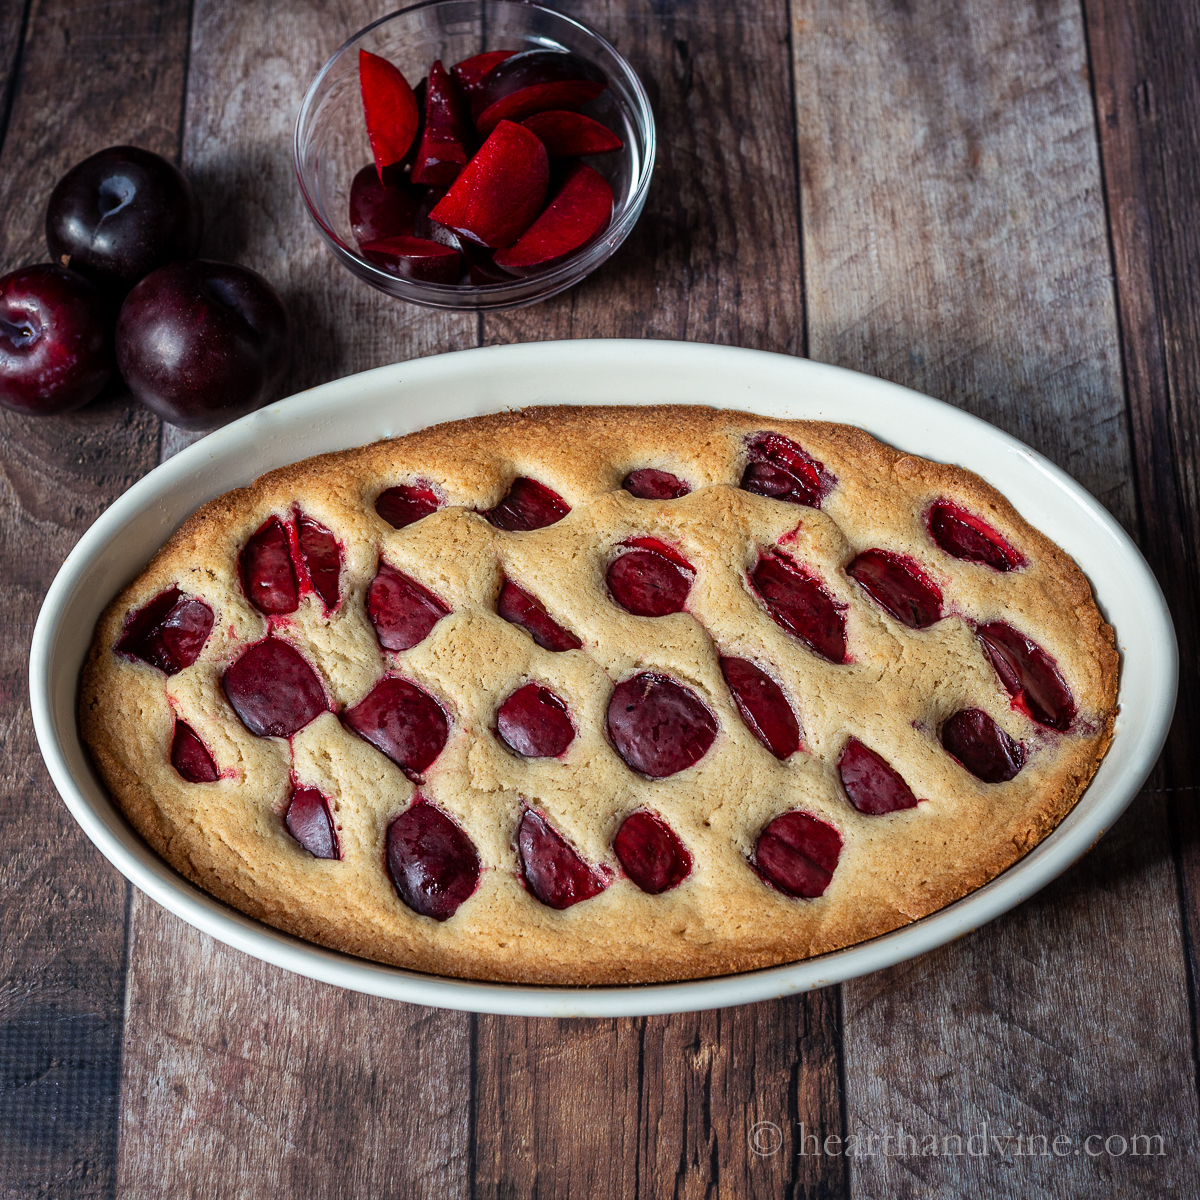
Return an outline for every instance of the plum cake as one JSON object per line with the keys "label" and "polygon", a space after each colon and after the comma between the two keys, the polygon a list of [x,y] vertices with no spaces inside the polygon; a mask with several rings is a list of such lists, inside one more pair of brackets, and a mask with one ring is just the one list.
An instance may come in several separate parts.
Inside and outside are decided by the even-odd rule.
{"label": "plum cake", "polygon": [[536,409],[463,420],[289,466],[204,505],[101,616],[81,685],[81,729],[102,777],[140,835],[179,872],[226,903],[286,932],[357,956],[436,974],[576,986],[718,976],[802,959],[872,938],[943,907],[1002,872],[1052,831],[1085,789],[1112,738],[1119,664],[1112,636],[1077,565],[975,474],[892,450],[857,428],[685,406]]}

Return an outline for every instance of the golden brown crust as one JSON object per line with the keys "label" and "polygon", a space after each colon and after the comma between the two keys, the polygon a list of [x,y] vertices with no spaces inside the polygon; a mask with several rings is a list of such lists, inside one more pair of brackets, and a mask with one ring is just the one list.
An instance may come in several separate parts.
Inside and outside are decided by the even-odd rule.
{"label": "golden brown crust", "polygon": [[[902,454],[851,427],[681,406],[640,408],[542,408],[438,425],[403,438],[296,463],[211,502],[189,519],[102,616],[81,683],[81,728],[103,778],[143,838],[181,873],[229,904],[294,935],[366,958],[439,974],[530,983],[597,984],[687,979],[743,971],[820,954],[888,932],[966,895],[1018,860],[1057,826],[1088,784],[1113,736],[1118,666],[1114,640],[1078,567],[983,480],[961,469]],[[313,595],[274,628],[313,661],[338,708],[356,703],[387,670],[405,674],[435,694],[452,714],[451,739],[419,789],[469,832],[485,867],[479,890],[445,923],[415,915],[400,902],[383,868],[383,832],[417,791],[392,763],[326,713],[288,741],[255,738],[238,723],[219,686],[222,670],[269,625],[243,598],[235,570],[239,548],[272,512],[284,516],[298,506],[333,531],[344,546],[341,604],[329,615]],[[694,687],[719,719],[719,738],[699,764],[663,781],[633,775],[603,737],[604,711],[613,683],[641,669],[661,669]],[[846,607],[851,663],[825,663],[771,621],[745,583],[759,552],[783,541]],[[1069,682],[1080,712],[1067,735],[1046,730],[1013,708],[967,622],[1007,619],[1048,650]],[[757,834],[775,815],[799,807],[838,828],[845,846],[830,888],[816,901],[791,900],[764,884],[747,864]],[[638,533],[678,543],[698,570],[686,614],[634,618],[606,600],[603,569],[618,542]],[[560,913],[542,906],[523,888],[513,841],[523,803],[538,807],[589,862],[606,864],[616,875],[606,892]],[[113,651],[128,613],[172,585],[205,598],[217,616],[199,661],[171,678]],[[914,557],[944,591],[947,617],[921,632],[893,622],[841,570],[857,552],[875,545]],[[818,512],[741,492],[747,433],[774,430],[798,441],[839,479]],[[364,593],[381,556],[438,593],[453,610],[420,645],[397,655],[381,651],[364,610]],[[545,681],[568,700],[578,735],[561,760],[517,760],[490,733],[497,703],[528,677]],[[715,648],[769,666],[801,719],[803,750],[779,763],[745,729],[720,675]],[[619,873],[610,843],[622,817],[642,806],[662,814],[691,850],[695,869],[678,889],[648,897]],[[980,784],[940,749],[936,729],[952,711],[978,706],[1027,748],[1026,767],[1006,784]],[[926,511],[942,495],[980,515],[1025,554],[1026,567],[1006,574],[948,557],[928,538]],[[849,735],[881,752],[923,800],[915,810],[865,817],[847,802],[833,767]],[[565,497],[573,511],[554,527],[519,535],[495,530],[475,513],[498,502],[516,475],[533,475]],[[494,614],[502,572],[524,584],[584,640],[583,650],[551,655]],[[316,861],[287,835],[281,819],[293,777],[331,798],[344,858]],[[380,490],[418,477],[438,485],[449,506],[405,530],[392,530],[373,510]],[[176,713],[196,729],[223,772],[215,784],[185,784],[167,757]],[[628,471],[645,465],[671,470],[693,484],[693,494],[670,503],[634,499],[619,488]]]}

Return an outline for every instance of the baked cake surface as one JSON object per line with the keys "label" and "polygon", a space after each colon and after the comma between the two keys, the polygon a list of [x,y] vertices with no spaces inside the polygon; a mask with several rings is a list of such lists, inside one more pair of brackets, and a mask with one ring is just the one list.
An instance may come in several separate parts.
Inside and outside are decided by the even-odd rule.
{"label": "baked cake surface", "polygon": [[1111,739],[1118,677],[1114,641],[1077,566],[976,475],[892,450],[856,428],[692,407],[539,408],[460,421],[280,469],[199,509],[102,615],[82,680],[80,713],[84,738],[107,785],[142,837],[183,875],[240,910],[300,937],[373,960],[455,977],[560,984],[652,982],[726,974],[815,956],[889,931],[971,892],[1021,857],[1053,829],[1084,791]]}

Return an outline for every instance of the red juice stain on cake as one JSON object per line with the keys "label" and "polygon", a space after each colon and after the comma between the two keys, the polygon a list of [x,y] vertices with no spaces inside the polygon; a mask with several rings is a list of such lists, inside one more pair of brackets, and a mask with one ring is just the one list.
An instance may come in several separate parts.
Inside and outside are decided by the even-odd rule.
{"label": "red juice stain on cake", "polygon": [[448,739],[449,721],[441,705],[428,693],[405,679],[385,676],[359,704],[343,712],[341,719],[346,726],[375,747],[397,765],[409,779],[419,783],[422,774],[439,756]]}
{"label": "red juice stain on cake", "polygon": [[438,921],[448,920],[477,888],[481,872],[477,850],[466,832],[447,815],[418,794],[412,805],[390,823],[386,839],[386,863],[389,876],[401,900],[413,911]]}
{"label": "red juice stain on cake", "polygon": [[651,672],[643,672],[618,684],[614,690],[607,712],[607,732],[618,753],[632,769],[652,778],[664,778],[692,766],[705,755],[715,739],[718,727],[715,718],[695,692],[668,676]]}
{"label": "red juice stain on cake", "polygon": [[498,710],[496,731],[499,738],[514,752],[529,758],[556,757],[564,753],[574,739],[576,733],[565,704],[555,693],[545,686],[532,682],[518,689],[505,700]]}
{"label": "red juice stain on cake", "polygon": [[379,568],[367,591],[367,611],[382,648],[393,651],[406,650],[422,642],[439,620],[452,611],[439,597],[413,579],[384,562],[380,562]]}
{"label": "red juice stain on cake", "polygon": [[1073,697],[1057,667],[1056,661],[1034,642],[1004,622],[994,621],[977,627],[976,634],[995,670],[1016,706],[1040,724],[1064,732],[1069,729],[1077,711]]}
{"label": "red juice stain on cake", "polygon": [[614,851],[626,874],[645,894],[658,895],[679,885],[691,872],[693,859],[674,831],[659,817],[645,810],[638,810],[624,820],[613,842]]}
{"label": "red juice stain on cake", "polygon": [[923,630],[942,618],[942,592],[912,558],[880,549],[868,549],[857,556],[846,568],[846,572],[882,607],[894,618],[910,628]]}
{"label": "red juice stain on cake", "polygon": [[980,518],[950,501],[941,500],[934,504],[928,515],[928,526],[931,537],[940,548],[956,559],[985,564],[1002,573],[1025,566],[1025,558],[994,529]]}
{"label": "red juice stain on cake", "polygon": [[847,662],[844,605],[838,605],[813,574],[793,562],[788,556],[776,551],[762,556],[751,577],[751,584],[762,600],[770,616],[781,628],[797,637],[816,653],[832,663]]}
{"label": "red juice stain on cake", "polygon": [[285,825],[292,836],[302,847],[315,857],[321,859],[341,859],[340,850],[327,802],[318,789],[310,787],[303,787],[294,789],[285,814]]}
{"label": "red juice stain on cake", "polygon": [[988,714],[978,708],[961,710],[950,717],[942,726],[940,737],[943,748],[966,769],[983,782],[996,783],[1005,782],[1015,777],[1024,765],[1024,748],[997,725]]}
{"label": "red juice stain on cake", "polygon": [[170,757],[173,767],[184,780],[190,783],[215,782],[220,776],[215,763],[207,748],[192,728],[181,720],[176,720],[173,736]]}
{"label": "red juice stain on cake", "polygon": [[769,498],[820,509],[822,501],[837,484],[836,477],[795,442],[779,434],[764,431],[752,435],[747,442],[748,463],[744,471],[740,485],[743,490]]}
{"label": "red juice stain on cake", "polygon": [[629,548],[611,562],[606,573],[606,581],[610,595],[615,602],[634,615],[656,617],[683,611],[696,570],[681,556],[663,542],[650,538],[633,538],[623,544]]}
{"label": "red juice stain on cake", "polygon": [[622,488],[636,498],[655,500],[668,500],[681,498],[692,491],[691,485],[669,472],[652,468],[641,468],[630,472],[622,482]]}
{"label": "red juice stain on cake", "polygon": [[505,577],[497,602],[497,614],[505,620],[526,630],[538,645],[552,652],[561,652],[582,647],[582,642],[578,637],[555,622],[539,600]]}
{"label": "red juice stain on cake", "polygon": [[315,672],[296,648],[281,639],[269,637],[249,647],[222,675],[222,687],[236,714],[249,731],[258,736],[290,737],[328,709],[324,690]]}
{"label": "red juice stain on cake", "polygon": [[128,617],[115,650],[120,654],[141,660],[171,676],[193,664],[199,656],[212,628],[214,616],[209,605],[197,597],[184,595],[178,587],[172,587],[155,597],[141,609]]}
{"label": "red juice stain on cake", "polygon": [[919,802],[901,775],[884,759],[853,736],[847,742],[838,760],[838,773],[849,800],[858,811],[868,815],[882,815],[896,811],[916,807]]}
{"label": "red juice stain on cake", "polygon": [[719,660],[722,672],[745,724],[759,741],[778,759],[783,760],[799,749],[800,741],[799,723],[778,683],[754,663],[746,659],[722,656]]}
{"label": "red juice stain on cake", "polygon": [[769,823],[759,836],[755,847],[753,865],[762,878],[780,891],[791,897],[813,899],[822,895],[831,881],[840,856],[843,841],[837,829],[797,809],[780,816]]}
{"label": "red juice stain on cake", "polygon": [[512,532],[526,532],[549,526],[558,522],[570,512],[570,508],[562,498],[542,483],[527,477],[517,477],[505,497],[493,508],[481,514],[496,528]]}
{"label": "red juice stain on cake", "polygon": [[332,611],[338,604],[340,597],[340,577],[342,561],[341,548],[331,531],[301,511],[297,511],[295,521],[298,555],[308,582],[325,607],[326,611]]}
{"label": "red juice stain on cake", "polygon": [[260,612],[266,615],[286,614],[296,611],[299,605],[299,586],[293,564],[289,537],[278,517],[272,516],[249,538],[239,555],[239,574],[243,591],[248,601]]}
{"label": "red juice stain on cake", "polygon": [[522,818],[518,832],[518,852],[526,885],[536,898],[549,907],[561,910],[600,894],[608,885],[538,813],[528,808]]}

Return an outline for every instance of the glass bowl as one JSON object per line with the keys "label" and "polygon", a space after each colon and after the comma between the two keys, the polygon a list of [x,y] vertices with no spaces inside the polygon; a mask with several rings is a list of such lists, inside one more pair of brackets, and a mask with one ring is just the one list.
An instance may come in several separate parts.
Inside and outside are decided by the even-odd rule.
{"label": "glass bowl", "polygon": [[[580,22],[549,9],[517,0],[429,0],[379,19],[349,39],[323,66],[304,95],[295,128],[294,159],[298,182],[309,213],[336,258],[358,278],[396,298],[434,308],[467,311],[518,307],[541,301],[576,284],[608,258],[626,238],[644,207],[655,155],[655,124],[646,92],[631,66],[603,37]],[[349,223],[349,188],[356,172],[372,161],[359,90],[358,51],[362,48],[392,61],[415,87],[436,58],[448,66],[485,50],[565,49],[593,62],[608,76],[608,88],[582,110],[613,129],[624,140],[623,150],[587,159],[613,186],[614,217],[602,235],[558,265],[537,275],[484,285],[445,285],[399,278],[360,256]]]}

